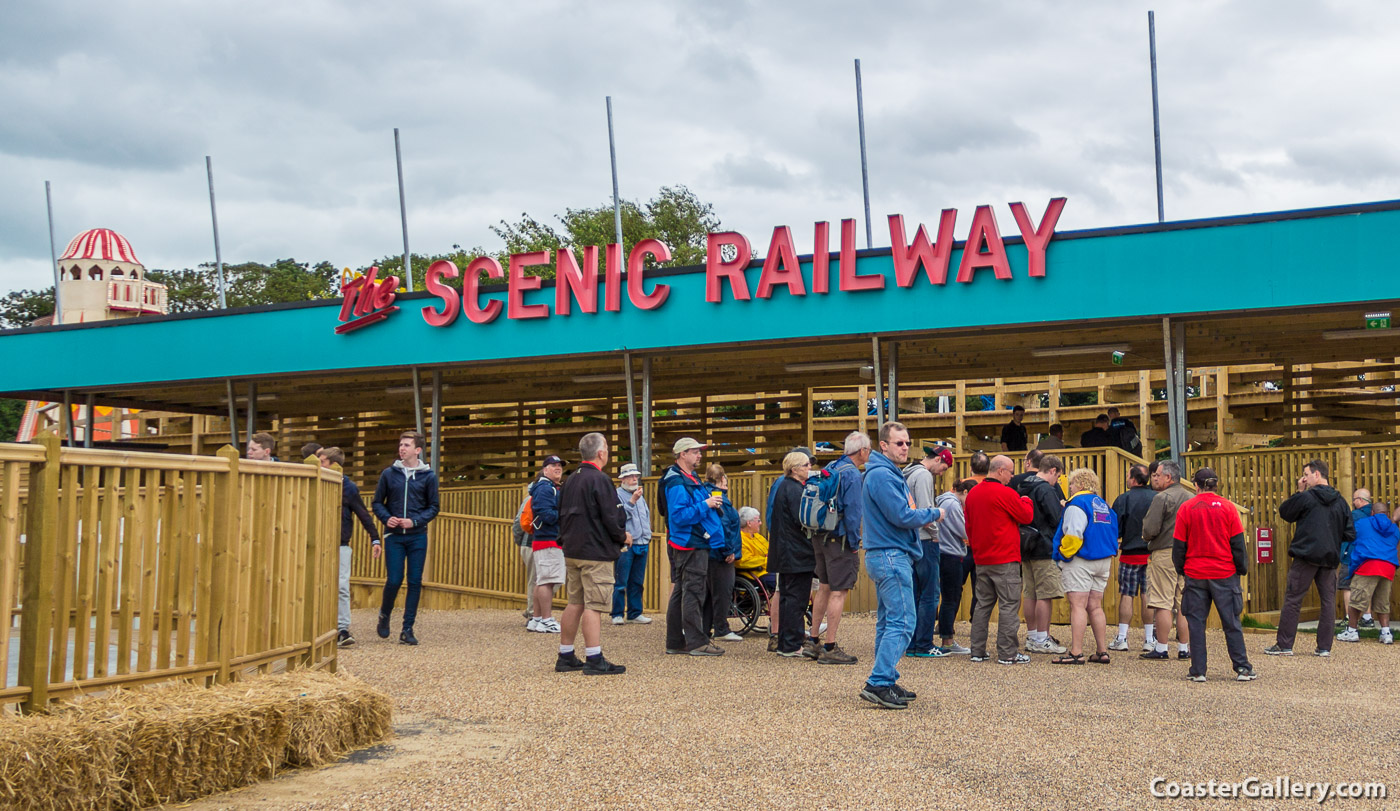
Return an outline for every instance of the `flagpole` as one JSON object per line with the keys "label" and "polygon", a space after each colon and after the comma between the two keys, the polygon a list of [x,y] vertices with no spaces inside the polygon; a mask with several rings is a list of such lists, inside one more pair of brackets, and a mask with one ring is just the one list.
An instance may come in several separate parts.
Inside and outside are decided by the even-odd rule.
{"label": "flagpole", "polygon": [[414,291],[406,214],[406,208],[399,128],[395,127],[394,134],[399,197],[403,238],[403,271],[408,293]]}
{"label": "flagpole", "polygon": [[53,320],[54,324],[60,324],[62,314],[60,285],[61,279],[57,260],[51,197],[51,183],[45,180],[45,190],[51,257],[54,279],[54,292],[55,306]]}
{"label": "flagpole", "polygon": [[859,136],[862,182],[864,201],[866,237],[866,246],[868,250],[873,247],[873,234],[868,177],[868,171],[865,128],[863,109],[863,96],[860,59],[854,59]]}
{"label": "flagpole", "polygon": [[616,242],[619,246],[623,245],[618,176],[611,96],[606,96],[606,102],[612,181],[614,215],[615,227],[615,236]]}
{"label": "flagpole", "polygon": [[219,230],[218,226],[211,156],[206,155],[206,164],[211,211],[211,217],[216,258],[216,264],[218,283],[218,299],[220,309],[225,309],[227,305],[226,300],[226,288],[223,263],[222,264]]}
{"label": "flagpole", "polygon": [[1164,222],[1164,210],[1163,183],[1158,90],[1157,65],[1155,38],[1155,12],[1149,9],[1148,16],[1153,122],[1158,222]]}

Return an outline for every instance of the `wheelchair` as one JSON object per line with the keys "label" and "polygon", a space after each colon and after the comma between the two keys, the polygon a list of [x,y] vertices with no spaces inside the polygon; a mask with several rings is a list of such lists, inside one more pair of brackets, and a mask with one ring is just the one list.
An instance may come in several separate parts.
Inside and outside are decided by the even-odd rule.
{"label": "wheelchair", "polygon": [[[743,637],[756,630],[760,617],[766,617],[768,603],[774,592],[767,589],[759,579],[746,570],[736,570],[734,586],[729,613],[730,628]],[[811,606],[809,601],[805,614],[805,622],[810,626],[811,618]],[[762,631],[769,632],[766,626]]]}

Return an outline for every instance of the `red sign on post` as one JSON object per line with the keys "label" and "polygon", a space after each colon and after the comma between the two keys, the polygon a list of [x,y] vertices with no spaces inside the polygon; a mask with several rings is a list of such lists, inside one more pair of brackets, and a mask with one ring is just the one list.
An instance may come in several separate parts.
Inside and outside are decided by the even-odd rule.
{"label": "red sign on post", "polygon": [[1274,562],[1273,546],[1273,532],[1272,528],[1256,528],[1256,555],[1257,563],[1261,564]]}

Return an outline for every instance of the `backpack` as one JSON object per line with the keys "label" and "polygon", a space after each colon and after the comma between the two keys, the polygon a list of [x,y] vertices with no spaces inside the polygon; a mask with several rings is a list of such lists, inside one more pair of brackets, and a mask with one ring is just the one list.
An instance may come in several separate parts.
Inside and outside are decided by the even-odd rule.
{"label": "backpack", "polygon": [[513,537],[517,545],[522,546],[530,542],[533,526],[533,515],[531,506],[532,496],[527,493],[518,510],[515,520],[512,525]]}
{"label": "backpack", "polygon": [[1112,426],[1117,446],[1128,452],[1141,455],[1142,444],[1134,426],[1126,420],[1122,424]]}
{"label": "backpack", "polygon": [[534,489],[538,486],[540,480],[537,479],[527,490],[527,495],[518,513],[518,519],[516,523],[525,534],[532,534],[536,528],[532,505],[533,493]]}
{"label": "backpack", "polygon": [[830,471],[822,470],[811,475],[804,486],[799,505],[798,519],[809,534],[819,531],[830,532],[836,528],[841,517],[838,501],[840,490],[840,476]]}

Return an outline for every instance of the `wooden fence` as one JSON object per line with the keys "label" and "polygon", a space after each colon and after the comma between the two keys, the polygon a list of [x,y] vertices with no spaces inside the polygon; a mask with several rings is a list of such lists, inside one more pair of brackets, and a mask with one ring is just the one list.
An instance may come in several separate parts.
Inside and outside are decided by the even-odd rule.
{"label": "wooden fence", "polygon": [[223,682],[280,665],[334,669],[336,661],[336,606],[341,476],[320,466],[243,461],[231,447],[209,457],[66,448],[48,434],[32,445],[0,444],[0,688],[0,703],[32,712],[83,692],[176,679]]}

